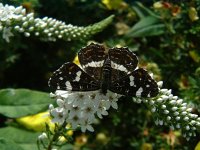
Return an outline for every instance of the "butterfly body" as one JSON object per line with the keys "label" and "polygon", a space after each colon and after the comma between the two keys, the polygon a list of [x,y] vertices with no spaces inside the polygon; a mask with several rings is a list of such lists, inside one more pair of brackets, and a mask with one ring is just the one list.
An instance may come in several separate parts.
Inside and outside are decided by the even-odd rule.
{"label": "butterfly body", "polygon": [[109,56],[107,56],[107,58],[105,60],[102,70],[102,76],[100,81],[101,81],[100,89],[102,89],[99,91],[105,95],[106,95],[107,91],[108,90],[111,83],[110,84],[111,78],[111,62],[109,58]]}
{"label": "butterfly body", "polygon": [[152,97],[157,96],[159,90],[157,84],[147,72],[147,71],[141,68],[137,69],[138,60],[136,55],[127,48],[113,48],[106,50],[102,45],[96,44],[91,44],[81,49],[78,55],[81,66],[81,68],[75,64],[70,62],[66,63],[60,67],[57,71],[55,71],[49,81],[49,86],[55,90],[80,91],[91,91],[98,90],[106,96],[107,90],[113,91],[112,92],[128,96],[145,97]]}

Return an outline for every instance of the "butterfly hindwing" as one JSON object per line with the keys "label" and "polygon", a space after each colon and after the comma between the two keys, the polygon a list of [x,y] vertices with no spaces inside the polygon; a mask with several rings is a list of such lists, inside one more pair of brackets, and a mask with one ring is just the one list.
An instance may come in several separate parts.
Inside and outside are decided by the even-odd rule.
{"label": "butterfly hindwing", "polygon": [[100,80],[101,76],[101,73],[102,69],[105,59],[106,55],[105,48],[101,45],[92,43],[92,44],[89,45],[81,49],[78,54],[79,60],[82,67],[84,71],[90,75],[97,80]]}
{"label": "butterfly hindwing", "polygon": [[112,83],[109,90],[116,93],[129,96],[144,97],[153,97],[157,96],[158,92],[158,88],[157,84],[151,77],[147,72],[146,70],[140,68],[136,70],[124,77],[120,78],[120,79],[113,82]]}
{"label": "butterfly hindwing", "polygon": [[91,91],[99,89],[99,83],[97,82],[80,68],[75,64],[73,63],[68,62],[68,63],[63,64],[59,69],[54,72],[52,76],[49,80],[49,86],[54,90],[59,90],[76,91]]}

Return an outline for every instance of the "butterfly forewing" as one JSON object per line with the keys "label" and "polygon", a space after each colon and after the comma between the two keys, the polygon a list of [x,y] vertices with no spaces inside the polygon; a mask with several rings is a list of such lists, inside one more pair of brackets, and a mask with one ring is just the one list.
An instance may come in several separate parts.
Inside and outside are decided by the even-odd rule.
{"label": "butterfly forewing", "polygon": [[119,79],[113,82],[112,83],[109,90],[116,93],[129,96],[144,97],[153,97],[157,96],[158,92],[158,88],[157,84],[151,77],[147,72],[146,70],[140,68],[134,71],[126,76]]}
{"label": "butterfly forewing", "polygon": [[52,76],[49,80],[49,85],[52,89],[53,90],[59,90],[76,91],[91,91],[99,89],[99,83],[97,82],[91,77],[76,65],[77,64],[71,63],[64,63],[59,69],[54,72]]}
{"label": "butterfly forewing", "polygon": [[123,47],[124,48],[113,48],[109,49],[109,50],[108,54],[111,61],[111,65],[112,73],[111,81],[113,81],[117,80],[123,76],[124,76],[134,71],[137,66],[138,62],[138,59],[136,55],[127,48]]}
{"label": "butterfly forewing", "polygon": [[105,49],[102,45],[94,44],[93,43],[81,49],[79,53],[78,54],[79,60],[82,67],[84,71],[90,75],[97,80],[100,80],[101,76],[101,73],[103,65],[105,60],[106,54]]}

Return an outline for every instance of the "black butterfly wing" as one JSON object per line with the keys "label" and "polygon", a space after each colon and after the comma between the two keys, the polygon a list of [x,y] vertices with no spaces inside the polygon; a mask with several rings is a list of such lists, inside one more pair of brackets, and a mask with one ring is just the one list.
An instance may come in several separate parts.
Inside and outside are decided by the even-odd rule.
{"label": "black butterfly wing", "polygon": [[123,47],[124,48],[113,48],[109,49],[109,50],[108,54],[111,61],[112,76],[111,79],[112,82],[116,80],[117,80],[123,76],[125,76],[130,73],[134,71],[137,66],[138,62],[138,59],[136,55],[127,48]]}
{"label": "black butterfly wing", "polygon": [[158,95],[158,90],[159,92],[158,86],[155,80],[153,80],[146,70],[140,68],[125,76],[113,82],[112,83],[109,89],[111,91],[120,94],[128,96],[141,97],[154,97]]}
{"label": "black butterfly wing", "polygon": [[90,75],[94,78],[99,81],[101,78],[101,73],[102,69],[105,59],[106,55],[105,48],[101,45],[92,43],[92,44],[89,45],[83,48],[79,51],[78,56],[80,63],[84,71]]}
{"label": "black butterfly wing", "polygon": [[98,90],[99,88],[99,83],[95,81],[95,79],[91,77],[86,73],[79,67],[76,64],[68,62],[68,63],[63,64],[59,69],[54,72],[48,83],[51,89],[54,90],[58,90],[77,91],[89,91]]}

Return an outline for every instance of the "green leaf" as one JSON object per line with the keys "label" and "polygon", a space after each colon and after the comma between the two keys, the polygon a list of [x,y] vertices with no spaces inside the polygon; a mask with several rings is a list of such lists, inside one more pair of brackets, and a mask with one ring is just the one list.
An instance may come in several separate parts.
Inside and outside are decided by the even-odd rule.
{"label": "green leaf", "polygon": [[20,144],[20,148],[21,147],[25,150],[37,150],[37,148],[38,148],[36,143],[32,143],[34,144]]}
{"label": "green leaf", "polygon": [[[25,150],[33,150],[37,149],[37,143],[36,145],[37,137],[38,137],[40,133],[33,132],[17,128],[13,127],[6,127],[4,128],[0,128],[0,137],[4,137],[3,138],[11,140],[12,142],[21,147],[22,148],[18,150],[21,150],[23,148]],[[9,149],[10,148],[6,149],[6,150],[10,150],[10,149],[14,150],[16,150],[11,148]],[[1,144],[0,147],[1,149]]]}
{"label": "green leaf", "polygon": [[0,146],[1,150],[25,150],[17,144],[12,141],[9,139],[0,138]]}
{"label": "green leaf", "polygon": [[14,141],[15,143],[19,143],[23,145],[23,144],[27,145],[25,144],[36,144],[37,137],[38,137],[40,133],[33,132],[17,128],[13,127],[6,127],[4,128],[0,128],[0,137]]}
{"label": "green leaf", "polygon": [[157,23],[161,21],[157,18],[150,16],[148,16],[142,19],[131,28],[130,31],[133,30],[138,30],[143,28]]}
{"label": "green leaf", "polygon": [[141,19],[145,18],[147,16],[153,16],[160,17],[158,16],[152,11],[146,7],[141,3],[140,2],[136,2],[134,6],[133,4],[133,7],[132,7],[136,13],[139,17]]}
{"label": "green leaf", "polygon": [[70,150],[74,149],[74,146],[71,144],[65,144],[67,145],[63,145],[59,150]]}
{"label": "green leaf", "polygon": [[155,17],[149,16],[147,17],[146,17],[142,19],[131,28],[126,35],[126,37],[140,37],[151,36],[160,35],[166,32],[166,26],[160,21],[161,20]]}
{"label": "green leaf", "polygon": [[47,110],[49,104],[54,103],[54,100],[50,98],[48,93],[47,93],[36,91],[25,89],[2,89],[4,90],[0,90],[0,113],[7,117],[16,118],[28,115],[36,114],[36,113]]}

